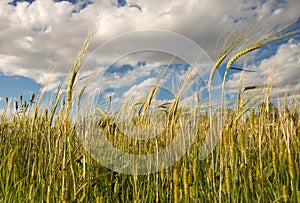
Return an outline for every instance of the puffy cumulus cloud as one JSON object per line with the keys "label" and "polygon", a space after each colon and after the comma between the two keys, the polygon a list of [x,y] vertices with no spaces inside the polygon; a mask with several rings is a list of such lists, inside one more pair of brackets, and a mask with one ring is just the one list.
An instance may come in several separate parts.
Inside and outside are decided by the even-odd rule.
{"label": "puffy cumulus cloud", "polygon": [[141,99],[145,99],[153,86],[155,83],[157,79],[155,78],[149,78],[138,84],[136,84],[132,86],[129,90],[124,93],[124,98],[134,98],[134,100],[139,101]]}
{"label": "puffy cumulus cloud", "polygon": [[[34,79],[37,83],[42,84],[46,81],[55,81],[56,79],[46,79],[45,76],[51,71],[48,69],[57,66],[55,69],[56,75],[64,74],[75,55],[83,39],[86,31],[78,29],[76,34],[74,30],[76,22],[80,22],[74,16],[72,22],[67,22],[76,6],[67,2],[55,3],[50,0],[39,0],[30,4],[26,2],[20,2],[15,6],[9,5],[7,1],[1,1],[0,6],[0,11],[2,15],[0,19],[2,27],[0,34],[1,39],[5,42],[0,44],[0,68],[3,73],[11,75],[20,75]],[[85,29],[88,29],[88,24]]]}
{"label": "puffy cumulus cloud", "polygon": [[[98,30],[91,44],[90,52],[105,41],[125,32],[143,29],[163,29],[180,33],[195,41],[207,51],[212,58],[219,37],[233,27],[235,23],[241,22],[245,28],[260,19],[264,19],[268,22],[272,20],[277,23],[291,22],[299,17],[300,4],[298,0],[281,1],[277,0],[257,1],[250,1],[228,0],[224,1],[214,0],[168,0],[164,1],[158,0],[145,1],[139,0],[128,0],[126,5],[117,7],[117,1],[105,0],[101,1],[93,0],[83,8],[83,4],[87,2],[83,0],[75,4],[66,1],[56,2],[52,0],[36,0],[31,3],[23,2],[18,2],[16,6],[9,4],[10,0],[1,0],[0,5],[0,37],[2,41],[0,45],[0,69],[4,74],[21,75],[34,79],[37,83],[44,84],[45,78],[50,72],[54,79],[49,79],[52,88],[56,86],[60,77],[64,75],[70,67],[90,27],[96,23]],[[120,43],[114,47],[116,50],[129,45]],[[114,48],[108,52],[114,54]],[[48,71],[50,67],[54,71]]]}
{"label": "puffy cumulus cloud", "polygon": [[[269,58],[262,60],[260,64],[256,66],[251,66],[248,68],[257,71],[253,73],[245,73],[243,77],[243,86],[264,85],[268,85],[270,80],[272,87],[272,96],[275,98],[283,98],[287,89],[291,98],[295,97],[291,95],[299,95],[300,87],[300,43],[294,40],[290,40],[290,41],[280,46],[275,54]],[[236,73],[231,76],[227,83],[228,91],[230,93],[236,92],[236,91],[240,84],[241,73]]]}

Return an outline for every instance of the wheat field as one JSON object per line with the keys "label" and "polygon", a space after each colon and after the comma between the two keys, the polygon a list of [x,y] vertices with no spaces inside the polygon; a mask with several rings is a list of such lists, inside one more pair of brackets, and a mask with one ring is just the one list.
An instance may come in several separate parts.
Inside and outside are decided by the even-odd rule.
{"label": "wheat field", "polygon": [[[71,113],[74,97],[81,97],[73,92],[77,75],[89,45],[93,33],[89,33],[68,76],[62,89],[57,93],[52,108],[46,108],[41,105],[42,95],[25,98],[21,95],[15,106],[13,111],[9,111],[9,103],[6,99],[7,108],[1,115],[0,130],[0,202],[7,202],[300,202],[300,102],[297,95],[292,99],[286,98],[282,101],[271,101],[271,86],[240,86],[237,90],[238,96],[233,107],[228,108],[224,100],[224,93],[227,73],[235,61],[246,54],[261,48],[271,43],[287,39],[295,34],[284,31],[283,26],[275,30],[270,30],[262,35],[244,43],[244,39],[250,36],[254,28],[239,34],[229,34],[223,43],[210,74],[211,81],[222,62],[227,64],[222,85],[222,106],[221,115],[225,122],[219,134],[219,141],[210,155],[204,159],[199,159],[198,152],[212,126],[213,116],[210,110],[198,114],[195,127],[195,139],[188,152],[173,165],[158,172],[141,175],[122,174],[108,169],[97,162],[84,147],[77,130],[78,120],[73,119]],[[182,128],[186,132],[189,125],[185,125],[185,109],[179,107],[177,99],[157,112],[149,111],[149,107],[157,89],[155,85],[141,106],[139,113],[131,117],[136,125],[144,127],[151,118],[157,121],[164,120],[164,125],[160,128],[161,135],[149,142],[138,141],[132,138],[126,138],[116,126],[117,119],[104,113],[97,115],[96,129],[102,131],[115,147],[134,154],[142,154],[153,153],[166,147]],[[17,104],[27,107],[21,111]],[[62,95],[65,90],[66,100]],[[246,94],[252,91],[256,94]]]}

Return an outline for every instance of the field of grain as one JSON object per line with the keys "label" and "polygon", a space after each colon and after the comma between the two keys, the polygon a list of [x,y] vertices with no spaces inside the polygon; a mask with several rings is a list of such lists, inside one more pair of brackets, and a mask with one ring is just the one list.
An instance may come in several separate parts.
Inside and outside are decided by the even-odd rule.
{"label": "field of grain", "polygon": [[[221,116],[225,121],[222,129],[218,134],[219,141],[209,156],[204,159],[199,159],[199,149],[211,130],[213,115],[209,109],[204,113],[197,112],[197,117],[195,129],[195,139],[189,151],[177,162],[171,166],[158,172],[141,175],[122,174],[108,169],[97,162],[84,147],[77,130],[79,123],[73,119],[71,114],[73,98],[77,96],[73,91],[77,75],[92,34],[88,36],[66,81],[64,89],[58,92],[52,108],[45,108],[39,104],[43,95],[24,98],[20,95],[13,111],[9,111],[9,103],[7,99],[7,108],[1,116],[0,129],[0,202],[153,202],[300,202],[300,102],[297,95],[292,99],[284,99],[275,103],[270,99],[271,85],[241,87],[237,90],[238,96],[234,106],[228,108],[223,100],[227,73],[235,61],[244,55],[271,43],[289,38],[291,33],[283,32],[283,28],[271,30],[251,41],[243,44],[243,40],[255,29],[251,29],[239,35],[229,34],[221,48],[211,73],[211,80],[222,62],[227,64],[222,85],[222,106]],[[180,108],[176,97],[171,104],[161,109],[161,113],[148,111],[156,91],[155,85],[145,102],[141,105],[139,113],[131,117],[137,126],[145,126],[149,117],[166,120],[159,136],[151,142],[144,142],[133,139],[125,138],[115,125],[115,117],[103,114],[98,115],[95,125],[118,148],[134,154],[154,153],[168,145],[177,135],[179,130],[186,128],[184,116],[185,109]],[[66,100],[62,95],[65,90]],[[27,107],[20,111],[20,106]],[[246,94],[252,91],[256,94]]]}

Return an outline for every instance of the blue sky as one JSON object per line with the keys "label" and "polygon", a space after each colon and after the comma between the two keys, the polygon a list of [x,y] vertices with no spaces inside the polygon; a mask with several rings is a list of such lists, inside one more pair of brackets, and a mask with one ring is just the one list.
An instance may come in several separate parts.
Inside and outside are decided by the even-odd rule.
{"label": "blue sky", "polygon": [[[40,88],[44,87],[48,94],[55,92],[69,69],[90,27],[96,24],[98,29],[89,49],[89,54],[103,43],[123,33],[146,29],[157,29],[166,30],[181,34],[195,42],[204,49],[213,61],[216,56],[216,49],[219,37],[224,35],[234,28],[239,32],[261,20],[259,32],[271,25],[293,23],[294,29],[299,30],[300,22],[299,18],[300,2],[296,0],[277,0],[249,1],[227,0],[223,1],[193,0],[186,1],[176,0],[168,0],[164,1],[156,0],[149,1],[135,0],[71,0],[67,1],[57,0],[1,0],[0,5],[0,36],[2,41],[0,47],[0,111],[4,108],[6,95],[12,101],[18,98],[21,92],[28,101],[31,93],[38,95]],[[263,84],[271,71],[273,75],[274,82],[278,88],[274,90],[274,98],[281,97],[288,86],[291,93],[291,99],[300,89],[300,66],[300,43],[298,38],[268,46],[248,56],[248,68],[257,72],[246,74],[243,85]],[[143,71],[160,69],[168,64],[169,56],[151,53],[144,55],[134,54],[111,64],[111,68],[107,71],[107,92],[112,89],[114,85],[129,81],[136,81],[132,77],[136,77],[133,71],[140,70],[139,84],[133,83],[126,88],[122,86],[119,90],[115,90],[114,94],[124,94],[133,87],[142,88],[143,81],[149,85],[155,76]],[[234,95],[239,84],[240,72],[236,71],[231,71],[228,78],[228,96]],[[109,55],[103,57],[98,67],[106,67],[110,59]],[[113,54],[127,44],[121,43],[107,52]],[[171,67],[179,72],[181,65],[176,58]],[[260,33],[256,32],[248,40],[255,39]],[[242,60],[234,65],[239,68],[243,66]],[[220,69],[220,75],[222,76],[224,69],[224,64]],[[160,92],[159,100],[163,97]]]}
{"label": "blue sky", "polygon": [[21,93],[28,101],[32,93],[37,93],[41,87],[41,86],[31,79],[25,77],[19,76],[6,76],[0,75],[0,86],[2,87],[1,90],[1,97],[3,98],[6,96],[12,98],[16,97],[16,95],[20,95]]}

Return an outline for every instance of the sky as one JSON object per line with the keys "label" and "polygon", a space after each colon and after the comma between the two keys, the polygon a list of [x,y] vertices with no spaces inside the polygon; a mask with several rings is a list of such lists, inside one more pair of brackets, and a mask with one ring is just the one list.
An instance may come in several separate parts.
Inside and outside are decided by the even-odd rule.
{"label": "sky", "polygon": [[[11,102],[22,94],[25,99],[29,100],[32,93],[38,95],[42,87],[50,95],[55,93],[70,69],[83,42],[90,28],[96,25],[96,31],[88,49],[87,56],[95,54],[103,44],[110,42],[111,46],[106,49],[94,69],[107,71],[99,73],[102,78],[101,82],[94,80],[86,89],[95,90],[93,94],[107,96],[109,92],[117,102],[128,98],[136,98],[138,93],[145,93],[145,87],[151,87],[157,80],[169,62],[172,55],[160,52],[146,51],[124,55],[117,60],[112,61],[114,54],[131,46],[126,40],[120,41],[116,40],[120,35],[130,32],[153,29],[177,33],[194,42],[205,51],[207,59],[215,60],[217,56],[217,51],[220,46],[220,39],[233,30],[239,33],[252,26],[259,21],[260,28],[245,40],[252,40],[273,25],[292,24],[298,31],[300,23],[299,16],[300,0],[188,0],[153,0],[149,1],[135,0],[71,0],[67,1],[59,0],[0,0],[0,7],[0,111],[4,109],[6,95]],[[288,87],[291,96],[299,94],[300,86],[300,43],[299,38],[293,38],[264,48],[249,54],[247,68],[256,72],[244,74],[243,86],[265,84],[272,72],[272,81],[275,87],[273,91],[274,98],[283,96]],[[164,87],[173,87],[168,90],[161,90],[160,99],[168,100],[172,98],[171,94],[176,94],[188,68],[186,62],[177,57],[170,65],[170,69],[161,81]],[[231,71],[227,80],[227,90],[228,98],[233,98],[240,83],[241,71]],[[206,96],[206,88],[200,87],[206,76],[204,72],[203,78],[192,86],[191,92],[195,91],[194,86]],[[81,72],[82,76],[96,73],[85,66]],[[142,37],[138,37],[129,43],[141,43]],[[243,66],[242,61],[235,64],[239,68]],[[224,64],[220,69],[220,76],[224,70]],[[150,39],[162,40],[159,36]],[[206,70],[210,70],[211,64]],[[178,83],[176,88],[174,81]],[[188,49],[183,52],[189,53]]]}

